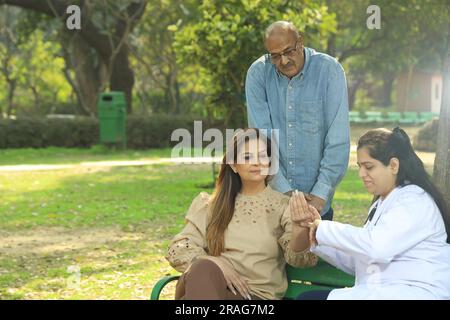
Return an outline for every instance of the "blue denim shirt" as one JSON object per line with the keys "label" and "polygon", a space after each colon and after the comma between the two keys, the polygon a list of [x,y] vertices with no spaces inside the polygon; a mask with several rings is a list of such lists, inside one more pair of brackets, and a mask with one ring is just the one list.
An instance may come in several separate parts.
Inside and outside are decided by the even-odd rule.
{"label": "blue denim shirt", "polygon": [[291,79],[278,72],[267,54],[261,57],[252,64],[248,71],[246,81],[246,96],[249,127],[269,129],[279,129],[279,170],[270,183],[273,188],[283,193],[294,189],[315,195],[327,201],[321,213],[326,213],[330,208],[335,189],[347,170],[350,148],[347,88],[344,70],[337,60],[330,56],[305,47],[304,51],[305,61],[302,71]]}

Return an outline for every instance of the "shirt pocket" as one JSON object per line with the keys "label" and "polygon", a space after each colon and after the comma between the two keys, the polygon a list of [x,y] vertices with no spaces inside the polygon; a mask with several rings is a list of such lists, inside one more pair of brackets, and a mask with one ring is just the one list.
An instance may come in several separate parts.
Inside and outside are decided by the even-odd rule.
{"label": "shirt pocket", "polygon": [[322,109],[322,100],[312,100],[308,101],[300,101],[299,115],[300,129],[305,132],[315,134],[319,131],[321,123]]}

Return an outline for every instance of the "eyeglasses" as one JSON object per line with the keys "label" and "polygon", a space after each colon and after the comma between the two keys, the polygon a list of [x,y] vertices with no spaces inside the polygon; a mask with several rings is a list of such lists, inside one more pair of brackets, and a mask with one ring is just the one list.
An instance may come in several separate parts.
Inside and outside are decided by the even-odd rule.
{"label": "eyeglasses", "polygon": [[288,48],[282,52],[280,53],[272,53],[274,54],[269,53],[269,56],[272,62],[273,63],[275,64],[281,61],[282,56],[291,57],[293,57],[298,48],[297,45],[298,45],[298,41],[297,40],[293,48]]}

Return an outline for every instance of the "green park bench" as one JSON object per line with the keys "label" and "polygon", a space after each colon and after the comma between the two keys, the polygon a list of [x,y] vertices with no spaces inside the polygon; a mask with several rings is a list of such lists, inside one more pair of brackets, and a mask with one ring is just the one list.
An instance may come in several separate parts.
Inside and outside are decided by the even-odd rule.
{"label": "green park bench", "polygon": [[405,124],[422,124],[439,117],[439,114],[434,112],[390,112],[368,111],[349,111],[349,121],[356,124],[377,123],[388,124],[386,123],[396,124],[394,123]]}
{"label": "green park bench", "polygon": [[404,112],[403,111],[402,116],[399,121],[400,124],[415,124],[419,123],[419,117],[417,112]]}
{"label": "green park bench", "polygon": [[[316,266],[308,268],[296,268],[286,264],[286,270],[288,281],[288,288],[283,299],[295,299],[300,294],[308,291],[317,290],[330,290],[334,289],[354,286],[354,277],[349,275],[320,259]],[[150,297],[151,300],[158,300],[163,289],[168,283],[179,280],[180,275],[174,275],[172,276],[166,276],[160,279],[153,288]]]}
{"label": "green park bench", "polygon": [[384,117],[382,112],[378,111],[349,111],[349,121],[352,123],[360,124],[373,123],[379,123],[388,121],[384,118]]}
{"label": "green park bench", "polygon": [[386,118],[386,122],[391,123],[398,123],[402,117],[400,112],[388,112],[386,115],[385,120]]}
{"label": "green park bench", "polygon": [[361,118],[360,113],[359,111],[349,111],[349,121],[352,123],[358,123]]}
{"label": "green park bench", "polygon": [[349,120],[351,123],[362,124],[368,123],[373,121],[372,119],[367,117],[365,113],[366,112],[354,111],[350,111],[349,114]]}
{"label": "green park bench", "polygon": [[366,111],[364,112],[366,119],[367,117],[367,122],[383,122],[382,112],[378,111]]}
{"label": "green park bench", "polygon": [[434,112],[420,112],[419,115],[419,122],[421,123],[425,123],[439,117],[439,114]]}

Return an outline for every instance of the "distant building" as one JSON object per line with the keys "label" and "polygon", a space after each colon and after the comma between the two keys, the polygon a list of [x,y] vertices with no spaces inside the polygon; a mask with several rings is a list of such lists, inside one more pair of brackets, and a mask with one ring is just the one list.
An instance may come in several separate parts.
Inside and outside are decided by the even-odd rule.
{"label": "distant building", "polygon": [[420,70],[414,70],[411,72],[403,72],[397,79],[397,103],[398,111],[426,111],[439,113],[441,105],[443,82],[442,74],[438,72],[432,72]]}

